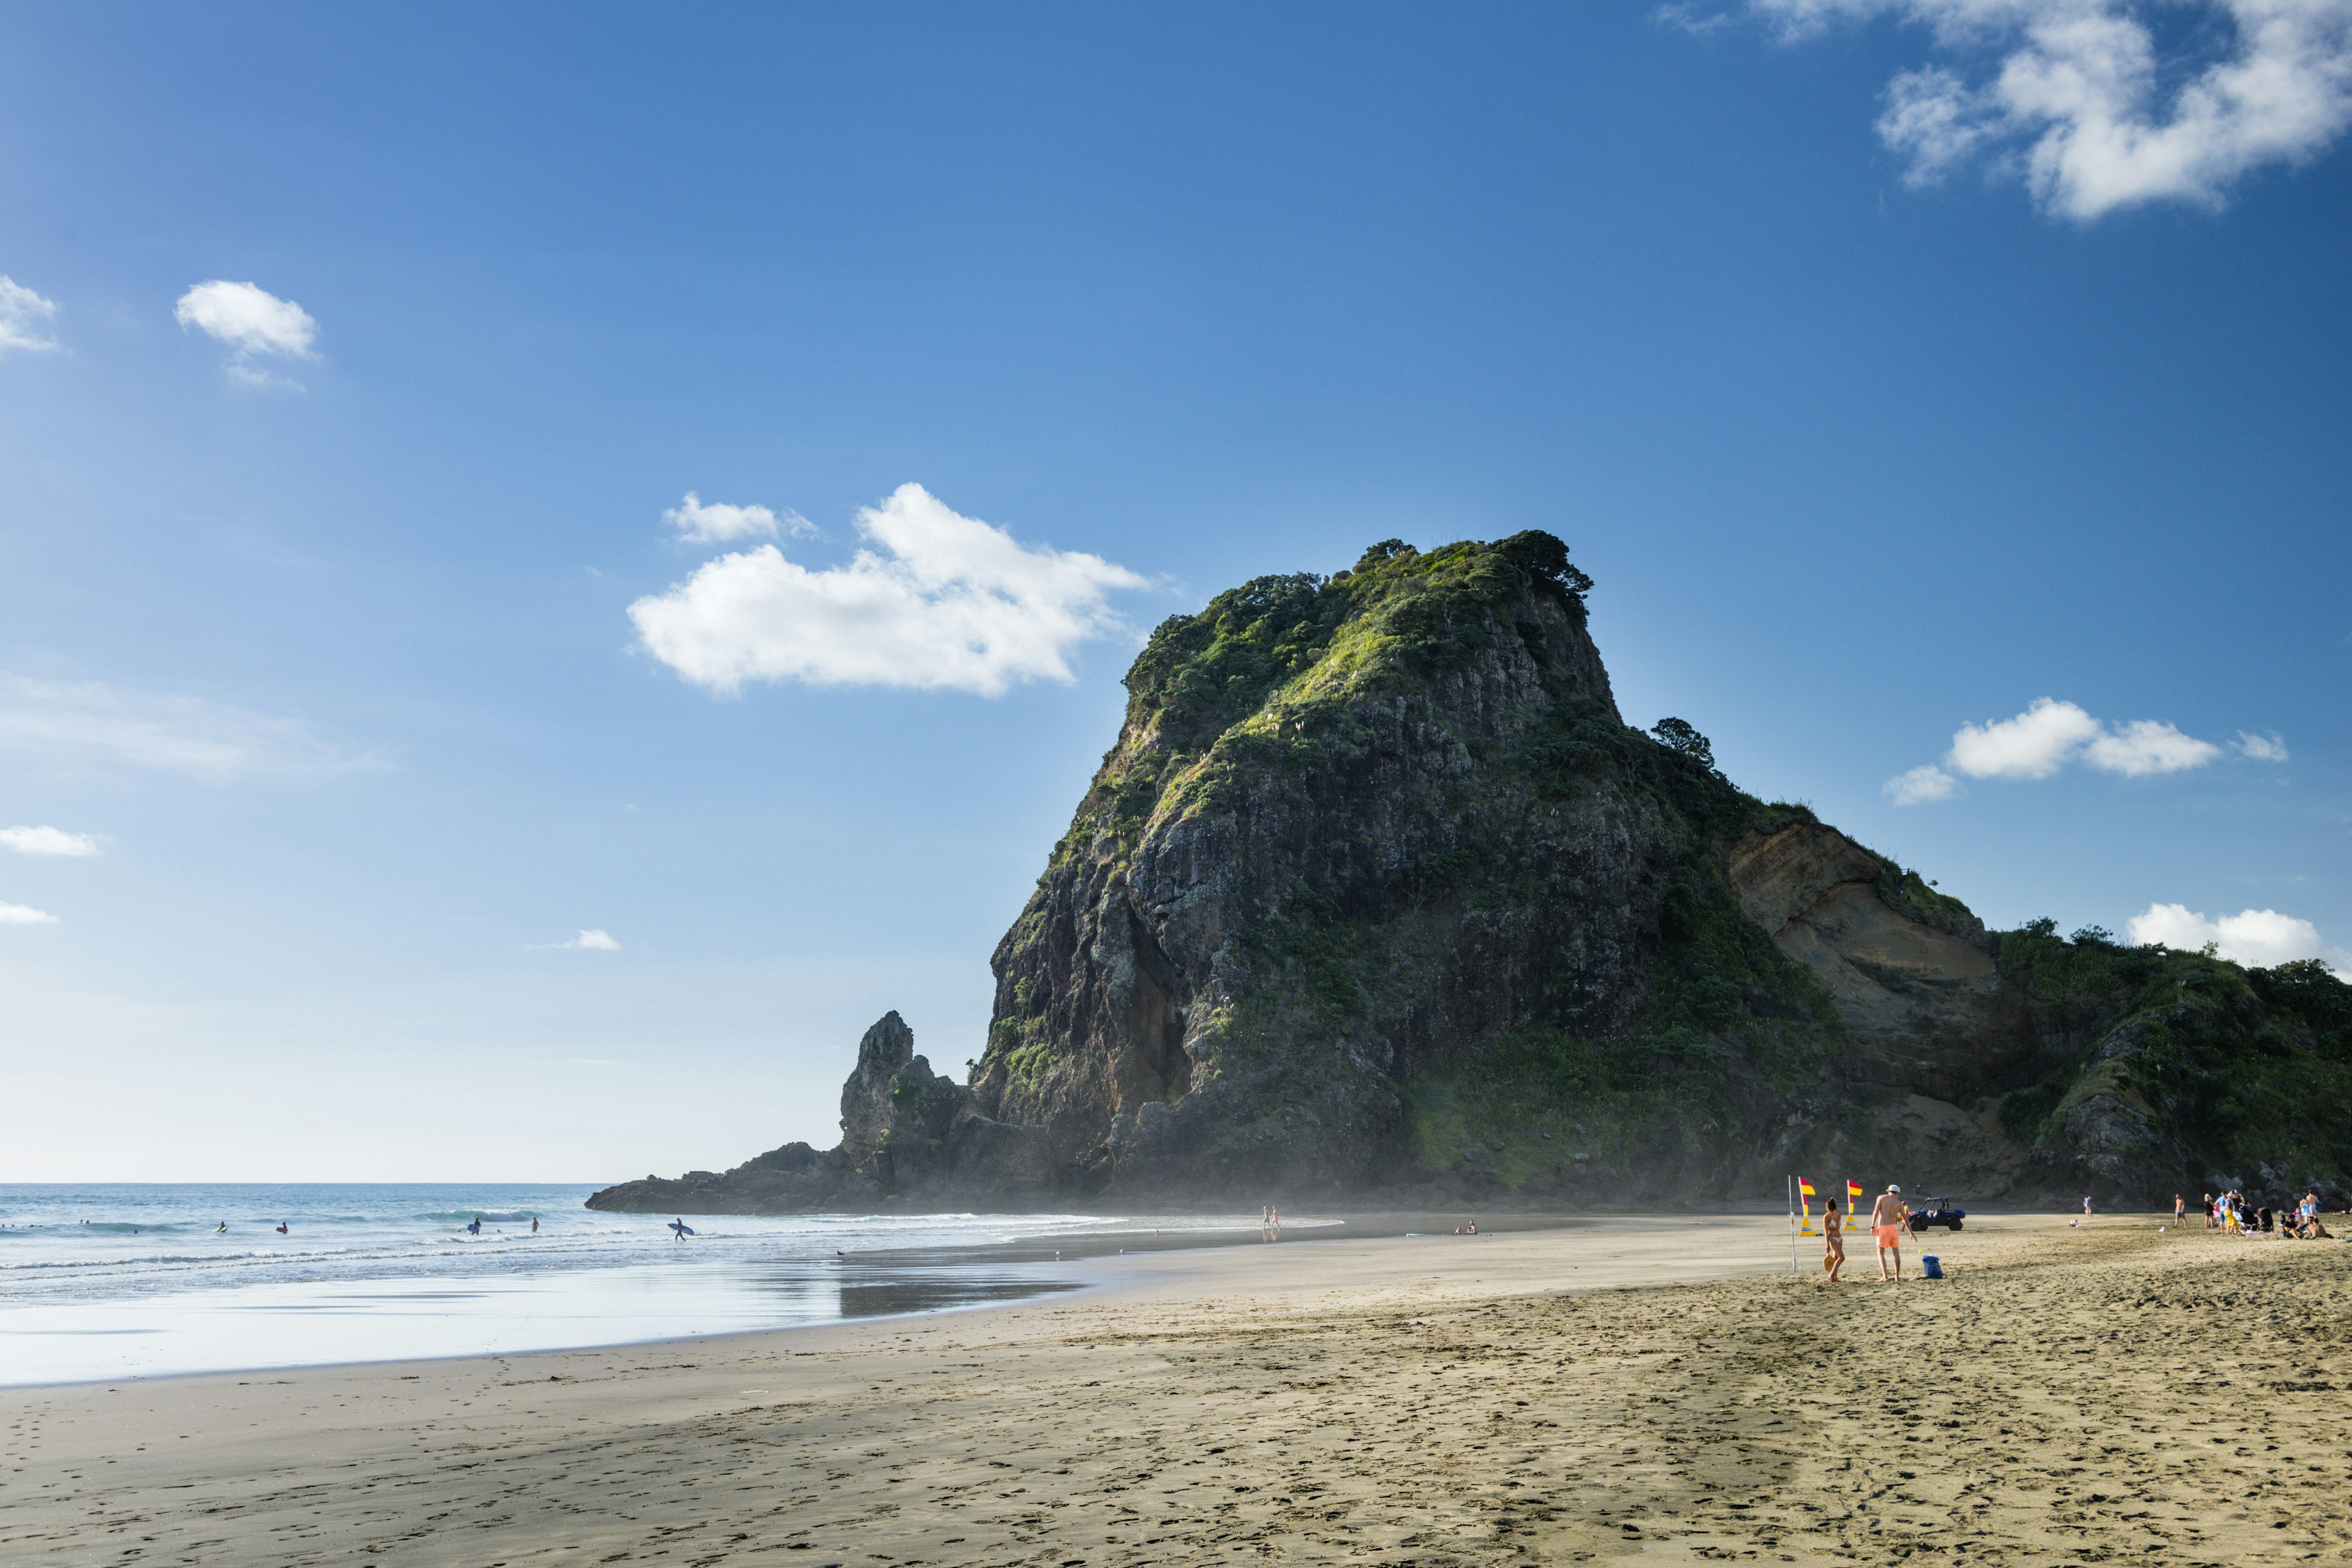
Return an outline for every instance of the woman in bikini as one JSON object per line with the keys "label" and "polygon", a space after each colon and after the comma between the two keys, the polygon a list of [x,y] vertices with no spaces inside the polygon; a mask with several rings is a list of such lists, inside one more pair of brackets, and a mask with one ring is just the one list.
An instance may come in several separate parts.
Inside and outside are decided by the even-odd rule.
{"label": "woman in bikini", "polygon": [[1832,1197],[1826,1202],[1823,1218],[1823,1232],[1825,1243],[1824,1268],[1828,1283],[1839,1283],[1839,1274],[1845,1261],[1845,1253],[1842,1232],[1842,1221],[1837,1200]]}

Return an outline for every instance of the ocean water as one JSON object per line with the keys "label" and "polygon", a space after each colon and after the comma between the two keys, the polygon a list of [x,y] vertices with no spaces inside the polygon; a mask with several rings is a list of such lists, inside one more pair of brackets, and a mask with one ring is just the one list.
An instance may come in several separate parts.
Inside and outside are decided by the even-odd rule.
{"label": "ocean water", "polygon": [[[1078,1288],[1078,1253],[1110,1250],[1120,1237],[1185,1226],[1201,1237],[1252,1231],[1255,1216],[1124,1219],[1098,1215],[685,1216],[696,1234],[680,1240],[664,1217],[587,1211],[585,1185],[454,1184],[0,1185],[0,1385],[578,1347],[796,1326],[886,1313],[947,1310]],[[1056,1237],[1071,1238],[1071,1265],[1059,1262]]]}

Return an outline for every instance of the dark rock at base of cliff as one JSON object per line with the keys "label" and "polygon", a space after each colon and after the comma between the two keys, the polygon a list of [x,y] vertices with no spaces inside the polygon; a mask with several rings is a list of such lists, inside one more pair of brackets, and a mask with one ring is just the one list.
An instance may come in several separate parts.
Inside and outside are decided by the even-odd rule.
{"label": "dark rock at base of cliff", "polygon": [[926,1058],[914,1053],[912,1031],[893,1010],[865,1034],[841,1098],[842,1143],[828,1151],[793,1142],[722,1173],[693,1172],[673,1181],[653,1176],[600,1191],[587,1200],[587,1207],[619,1212],[695,1214],[781,1214],[881,1208],[1031,1208],[1068,1194],[1074,1176],[1057,1163],[1045,1130],[1003,1124],[978,1112],[969,1090],[933,1072]]}

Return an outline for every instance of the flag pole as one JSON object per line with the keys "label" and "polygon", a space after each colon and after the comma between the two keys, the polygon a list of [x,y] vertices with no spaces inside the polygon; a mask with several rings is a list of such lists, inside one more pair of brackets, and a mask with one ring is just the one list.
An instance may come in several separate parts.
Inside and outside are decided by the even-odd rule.
{"label": "flag pole", "polygon": [[1791,1274],[1799,1271],[1797,1253],[1797,1237],[1794,1193],[1795,1178],[1791,1173],[1788,1178],[1790,1206],[1789,1212],[1791,1249]]}

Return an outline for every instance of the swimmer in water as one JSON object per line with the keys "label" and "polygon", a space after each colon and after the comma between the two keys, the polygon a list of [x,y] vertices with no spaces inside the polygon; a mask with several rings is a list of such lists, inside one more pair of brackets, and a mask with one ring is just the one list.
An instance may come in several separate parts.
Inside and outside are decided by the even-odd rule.
{"label": "swimmer in water", "polygon": [[289,1234],[289,1228],[287,1224],[281,1221],[280,1225],[276,1227],[277,1234],[285,1235]]}

